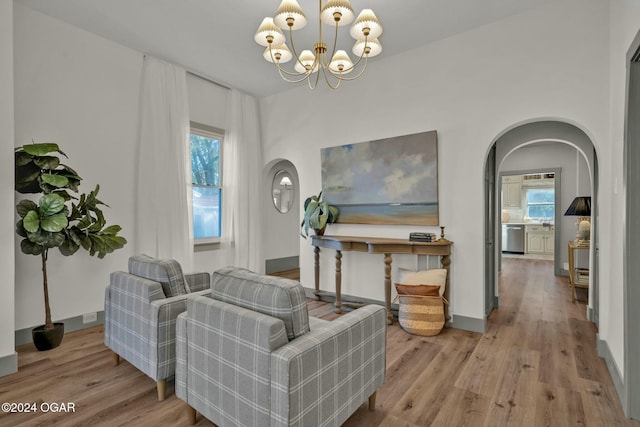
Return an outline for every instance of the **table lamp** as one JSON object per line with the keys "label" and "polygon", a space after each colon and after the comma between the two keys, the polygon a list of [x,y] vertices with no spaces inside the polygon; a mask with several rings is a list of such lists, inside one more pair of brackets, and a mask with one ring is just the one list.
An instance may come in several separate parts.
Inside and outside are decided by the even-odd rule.
{"label": "table lamp", "polygon": [[575,198],[565,213],[564,216],[578,216],[577,225],[577,229],[575,243],[579,244],[580,243],[586,244],[590,239],[590,224],[589,219],[591,215],[591,196],[581,196]]}

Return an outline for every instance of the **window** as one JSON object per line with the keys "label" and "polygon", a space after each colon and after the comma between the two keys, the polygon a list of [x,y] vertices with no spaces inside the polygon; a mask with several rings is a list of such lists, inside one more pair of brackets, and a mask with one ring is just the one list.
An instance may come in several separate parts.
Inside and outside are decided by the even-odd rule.
{"label": "window", "polygon": [[555,215],[555,197],[553,188],[540,188],[538,189],[528,189],[526,192],[527,208],[526,206],[527,217],[534,219],[544,219],[546,220],[553,219]]}
{"label": "window", "polygon": [[221,152],[223,137],[223,131],[204,125],[191,122],[190,140],[192,171],[192,194],[194,237],[197,243],[207,243],[217,241],[221,235],[222,167]]}

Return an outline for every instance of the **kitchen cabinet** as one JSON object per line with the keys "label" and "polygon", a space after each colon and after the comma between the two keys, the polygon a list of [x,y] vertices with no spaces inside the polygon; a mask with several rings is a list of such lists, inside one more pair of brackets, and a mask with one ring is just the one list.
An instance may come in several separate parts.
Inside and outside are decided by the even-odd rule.
{"label": "kitchen cabinet", "polygon": [[521,206],[522,180],[521,176],[503,176],[503,182],[502,189],[503,199],[502,208],[520,208]]}
{"label": "kitchen cabinet", "polygon": [[537,174],[530,174],[522,176],[522,186],[525,187],[533,186],[536,187],[538,186],[547,187],[547,186],[552,187],[554,186],[555,174],[553,173],[541,173]]}
{"label": "kitchen cabinet", "polygon": [[555,239],[554,226],[531,225],[527,225],[525,230],[526,234],[526,246],[525,253],[553,255],[554,251],[554,243]]}

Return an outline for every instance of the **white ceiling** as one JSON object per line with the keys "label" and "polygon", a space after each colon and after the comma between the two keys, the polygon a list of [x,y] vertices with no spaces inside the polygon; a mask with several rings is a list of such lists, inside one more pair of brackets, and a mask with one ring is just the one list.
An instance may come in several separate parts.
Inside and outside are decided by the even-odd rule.
{"label": "white ceiling", "polygon": [[[19,3],[143,53],[155,56],[180,65],[189,70],[225,85],[239,89],[260,97],[291,89],[292,85],[283,82],[272,65],[262,58],[262,48],[253,41],[255,31],[265,16],[273,16],[280,0],[15,0]],[[419,46],[559,0],[352,0],[351,4],[357,14],[364,8],[372,8],[385,29],[380,39],[383,46],[383,54],[370,60],[369,67],[374,67],[377,58],[386,58]],[[294,33],[297,49],[311,48],[317,37],[317,18],[318,2],[314,0],[298,0],[309,20],[308,26]],[[346,42],[341,47],[350,53],[353,42],[344,28],[341,34]]]}

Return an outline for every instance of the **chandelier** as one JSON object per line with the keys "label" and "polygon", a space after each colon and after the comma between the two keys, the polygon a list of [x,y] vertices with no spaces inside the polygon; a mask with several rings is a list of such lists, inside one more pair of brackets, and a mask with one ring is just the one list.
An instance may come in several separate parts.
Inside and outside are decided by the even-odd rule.
{"label": "chandelier", "polygon": [[[266,47],[263,54],[264,58],[275,65],[281,77],[287,82],[298,83],[306,80],[310,89],[317,87],[321,73],[327,85],[333,89],[337,89],[343,80],[354,80],[361,76],[366,68],[368,59],[381,53],[382,47],[378,39],[382,32],[382,27],[372,9],[363,9],[354,22],[355,13],[348,0],[327,0],[324,6],[319,0],[318,38],[312,50],[305,49],[298,53],[294,43],[293,31],[303,28],[307,22],[306,16],[296,0],[282,0],[274,18],[266,17],[256,32],[254,39],[258,44]],[[358,59],[354,64],[345,50],[337,50],[339,27],[348,25],[353,22],[349,34],[356,40],[352,50]],[[335,27],[333,46],[330,52],[323,38],[323,22],[330,28]],[[284,68],[282,64],[289,62],[292,58],[296,61],[292,71]],[[286,38],[283,30],[288,33],[290,49],[285,42]],[[353,75],[349,74],[356,71]]]}

